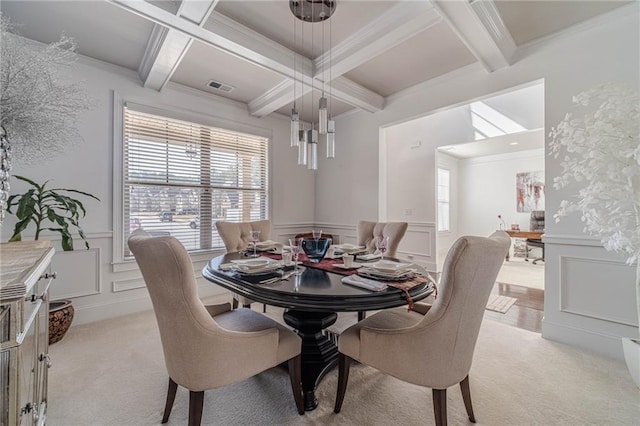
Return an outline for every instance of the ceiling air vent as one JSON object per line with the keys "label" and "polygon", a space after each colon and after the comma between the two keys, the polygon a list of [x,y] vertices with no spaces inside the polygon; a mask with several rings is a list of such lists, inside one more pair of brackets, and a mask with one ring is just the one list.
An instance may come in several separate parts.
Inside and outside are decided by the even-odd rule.
{"label": "ceiling air vent", "polygon": [[214,80],[210,80],[207,85],[207,87],[220,91],[228,93],[234,89],[234,87],[224,83],[219,82]]}

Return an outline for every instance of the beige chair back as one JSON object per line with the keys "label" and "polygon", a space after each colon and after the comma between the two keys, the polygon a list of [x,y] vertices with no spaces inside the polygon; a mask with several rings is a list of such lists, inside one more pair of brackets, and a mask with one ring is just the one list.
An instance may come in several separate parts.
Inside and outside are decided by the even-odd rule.
{"label": "beige chair back", "polygon": [[260,230],[260,241],[270,240],[271,230],[271,220],[259,220],[261,221],[241,222],[236,222],[220,221],[216,222],[216,228],[225,245],[226,252],[237,252],[246,250],[250,241],[250,234],[252,230]]}
{"label": "beige chair back", "polygon": [[428,360],[428,377],[422,378],[433,388],[444,389],[463,380],[469,372],[478,335],[487,302],[510,245],[510,237],[503,231],[497,231],[488,238],[469,236],[462,237],[456,241],[450,249],[445,260],[437,298],[421,322],[420,327],[435,332],[423,344],[428,346],[437,342],[436,357]]}
{"label": "beige chair back", "polygon": [[405,234],[408,226],[407,222],[382,222],[360,221],[358,225],[358,245],[366,246],[368,252],[374,252],[376,248],[375,242],[377,237],[384,236],[389,236],[389,241],[385,255],[391,257],[396,257],[399,243]]}
{"label": "beige chair back", "polygon": [[[256,342],[254,348],[261,352],[259,356],[249,349],[244,352],[239,350],[245,333],[231,332],[222,329],[212,317],[199,299],[192,262],[185,248],[178,240],[171,236],[153,237],[141,230],[136,230],[127,241],[141,271],[151,298],[159,328],[168,375],[177,383],[193,391],[205,390],[227,385],[251,376],[276,364],[275,349],[272,354]],[[278,343],[278,332],[274,329],[269,336],[265,335],[268,347],[276,348]]]}

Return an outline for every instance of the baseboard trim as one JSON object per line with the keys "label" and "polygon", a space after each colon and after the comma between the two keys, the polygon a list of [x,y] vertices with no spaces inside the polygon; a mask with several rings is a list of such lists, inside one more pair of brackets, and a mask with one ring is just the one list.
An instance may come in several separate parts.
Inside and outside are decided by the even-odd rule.
{"label": "baseboard trim", "polygon": [[600,333],[553,322],[549,322],[545,317],[542,322],[542,337],[557,342],[576,347],[608,357],[621,360],[624,360],[621,337],[613,335]]}

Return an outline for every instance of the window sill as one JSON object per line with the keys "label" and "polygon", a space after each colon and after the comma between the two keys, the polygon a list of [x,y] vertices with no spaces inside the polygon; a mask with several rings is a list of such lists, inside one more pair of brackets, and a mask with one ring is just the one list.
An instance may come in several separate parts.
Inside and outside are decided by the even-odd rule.
{"label": "window sill", "polygon": [[[221,255],[225,253],[225,249],[215,249],[204,251],[191,253],[190,256],[193,264],[201,263],[205,263],[214,257]],[[120,272],[135,271],[139,269],[136,263],[134,258],[117,261],[112,263],[113,272],[115,273]]]}

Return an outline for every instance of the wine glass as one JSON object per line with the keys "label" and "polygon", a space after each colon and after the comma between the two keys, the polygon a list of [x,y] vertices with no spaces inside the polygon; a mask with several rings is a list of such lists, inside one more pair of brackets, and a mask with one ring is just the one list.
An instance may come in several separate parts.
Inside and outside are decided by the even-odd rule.
{"label": "wine glass", "polygon": [[294,275],[298,275],[301,273],[298,269],[298,261],[299,255],[302,250],[302,238],[293,238],[289,240],[289,245],[293,256],[294,266]]}
{"label": "wine glass", "polygon": [[260,235],[261,231],[259,230],[252,230],[250,233],[250,238],[253,243],[254,252],[252,256],[253,258],[258,257],[256,250],[257,248],[257,244],[260,240]]}
{"label": "wine glass", "polygon": [[312,230],[312,235],[314,239],[316,241],[320,239],[322,235],[322,230]]}
{"label": "wine glass", "polygon": [[376,252],[381,253],[383,259],[385,254],[387,250],[389,238],[388,236],[380,236],[375,239],[376,246]]}

